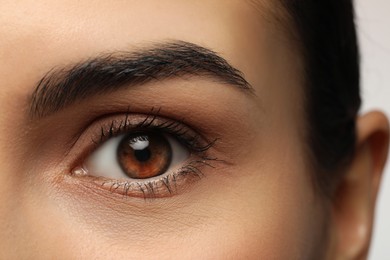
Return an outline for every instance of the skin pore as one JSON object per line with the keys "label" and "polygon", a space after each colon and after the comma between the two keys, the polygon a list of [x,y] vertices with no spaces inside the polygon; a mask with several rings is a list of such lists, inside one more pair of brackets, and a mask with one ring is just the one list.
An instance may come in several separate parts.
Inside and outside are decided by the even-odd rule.
{"label": "skin pore", "polygon": [[[331,201],[320,196],[315,185],[306,155],[303,101],[303,60],[292,42],[273,16],[275,7],[266,0],[256,5],[251,1],[201,1],[197,0],[137,1],[55,1],[0,1],[0,102],[2,106],[0,120],[0,258],[116,259],[121,257],[141,259],[362,259],[368,250],[376,194],[387,151],[388,129],[386,117],[376,112],[359,119],[357,153],[341,184],[335,199]],[[188,176],[177,179],[173,193],[145,187],[137,190],[123,185],[116,190],[99,179],[72,174],[93,151],[94,141],[98,140],[102,131],[110,132],[112,122],[141,122],[149,117],[166,122],[178,122],[197,134],[203,143],[214,143],[207,151],[208,164],[199,165],[201,179]],[[210,50],[240,72],[249,85],[250,91],[218,79],[209,71],[192,71],[132,84],[126,81],[113,91],[88,95],[43,117],[31,117],[32,96],[41,79],[54,71],[68,71],[76,65],[106,55],[131,54],[178,41]],[[146,191],[153,195],[146,198],[139,196]]]}

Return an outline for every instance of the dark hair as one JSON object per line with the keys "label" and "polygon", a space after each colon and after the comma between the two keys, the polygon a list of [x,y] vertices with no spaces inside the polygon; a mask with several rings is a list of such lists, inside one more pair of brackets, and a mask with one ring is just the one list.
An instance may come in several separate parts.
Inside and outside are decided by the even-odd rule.
{"label": "dark hair", "polygon": [[359,91],[360,80],[359,63],[359,54],[354,17],[353,0],[321,0],[317,1],[307,0],[281,0],[283,5],[290,17],[301,48],[305,63],[306,83],[305,81],[307,127],[308,131],[307,136],[314,169],[319,173],[318,180],[321,187],[329,195],[333,185],[340,177],[343,168],[350,162],[355,150],[356,135],[355,122],[361,102]]}

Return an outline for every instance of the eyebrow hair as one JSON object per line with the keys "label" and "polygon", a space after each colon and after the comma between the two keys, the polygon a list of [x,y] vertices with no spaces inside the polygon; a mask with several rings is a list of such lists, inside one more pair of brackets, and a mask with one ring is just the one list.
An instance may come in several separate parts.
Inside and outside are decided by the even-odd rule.
{"label": "eyebrow hair", "polygon": [[30,117],[35,118],[41,118],[57,112],[74,103],[88,98],[92,96],[116,91],[123,88],[127,88],[132,85],[142,85],[154,80],[160,80],[189,75],[211,77],[221,82],[252,92],[252,88],[239,70],[235,68],[215,52],[192,43],[179,41],[157,44],[150,47],[130,52],[117,52],[106,54],[102,54],[63,68],[55,68],[48,72],[38,83],[31,96],[30,105]]}

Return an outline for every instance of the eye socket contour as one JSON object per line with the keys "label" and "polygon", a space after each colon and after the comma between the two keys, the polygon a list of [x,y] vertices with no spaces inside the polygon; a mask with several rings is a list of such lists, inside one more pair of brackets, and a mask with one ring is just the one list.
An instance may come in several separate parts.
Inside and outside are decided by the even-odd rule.
{"label": "eye socket contour", "polygon": [[112,179],[150,179],[162,175],[167,172],[172,172],[178,169],[181,165],[190,155],[188,149],[181,144],[173,137],[167,134],[156,133],[151,131],[140,132],[123,134],[116,137],[111,138],[89,156],[84,163],[84,169],[89,175],[93,176],[104,177]]}

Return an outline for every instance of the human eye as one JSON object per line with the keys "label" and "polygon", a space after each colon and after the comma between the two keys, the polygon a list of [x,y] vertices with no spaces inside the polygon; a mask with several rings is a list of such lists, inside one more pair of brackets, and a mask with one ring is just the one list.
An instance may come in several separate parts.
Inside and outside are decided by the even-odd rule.
{"label": "human eye", "polygon": [[85,178],[97,184],[102,188],[114,193],[132,197],[155,198],[172,196],[183,190],[193,181],[201,179],[204,175],[202,171],[204,167],[214,167],[212,163],[219,160],[209,155],[209,150],[217,140],[209,141],[193,129],[181,121],[160,116],[160,111],[152,112],[147,115],[128,112],[124,115],[102,122],[100,127],[98,133],[92,133],[91,141],[92,145],[77,165],[71,170],[71,176]]}

